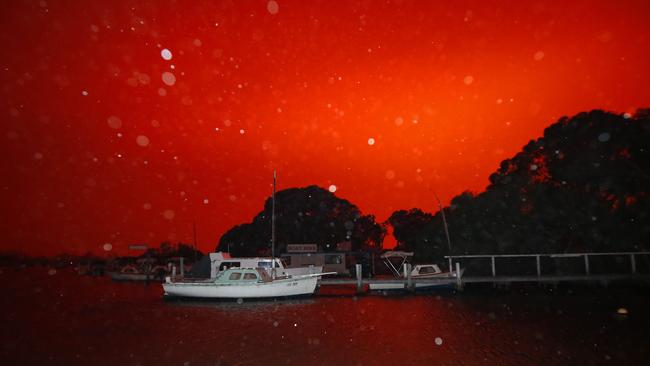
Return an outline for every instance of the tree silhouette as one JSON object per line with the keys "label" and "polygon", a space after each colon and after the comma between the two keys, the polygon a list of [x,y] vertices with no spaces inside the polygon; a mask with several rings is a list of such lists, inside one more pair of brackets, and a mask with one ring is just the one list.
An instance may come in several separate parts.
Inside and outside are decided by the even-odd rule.
{"label": "tree silhouette", "polygon": [[[351,241],[353,251],[365,248],[380,248],[385,234],[385,228],[376,223],[373,215],[363,215],[357,207],[346,200],[337,197],[332,193],[315,185],[303,188],[292,188],[276,192],[276,252],[282,252],[289,243],[315,243],[321,245],[325,251],[334,251],[338,242]],[[251,223],[238,225],[227,231],[220,240],[216,250],[229,251],[234,255],[243,256],[252,256],[269,248],[271,235],[271,218],[272,202],[270,197],[264,204],[264,210],[254,217]]]}
{"label": "tree silhouette", "polygon": [[[613,114],[597,110],[586,113],[581,113],[571,118],[564,117],[546,129],[543,137],[529,142],[520,153],[501,162],[499,169],[490,176],[490,183],[485,192],[476,195],[466,192],[454,198],[447,212],[453,254],[524,253],[648,250],[650,204],[647,189],[650,185],[650,112],[641,109],[634,116]],[[441,216],[438,212],[426,223],[427,214],[415,210],[395,212],[388,221],[393,227],[397,240],[404,244],[404,248],[419,253],[426,259],[435,259],[447,254]]]}

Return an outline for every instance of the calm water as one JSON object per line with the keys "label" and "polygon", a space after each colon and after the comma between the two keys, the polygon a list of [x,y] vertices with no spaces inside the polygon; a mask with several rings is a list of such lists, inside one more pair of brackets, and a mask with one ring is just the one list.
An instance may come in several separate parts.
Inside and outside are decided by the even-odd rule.
{"label": "calm water", "polygon": [[[468,288],[463,293],[419,296],[354,296],[342,289],[304,300],[253,302],[164,302],[160,284],[116,283],[105,277],[95,278],[79,276],[66,268],[53,273],[46,267],[19,270],[1,268],[0,322],[2,343],[0,353],[4,365],[41,364],[64,365],[409,365],[567,365],[608,364],[645,365],[650,364],[650,299],[646,288],[631,289],[590,287],[569,289],[532,288],[505,291],[488,288]],[[616,315],[621,306],[629,312],[626,316]]]}

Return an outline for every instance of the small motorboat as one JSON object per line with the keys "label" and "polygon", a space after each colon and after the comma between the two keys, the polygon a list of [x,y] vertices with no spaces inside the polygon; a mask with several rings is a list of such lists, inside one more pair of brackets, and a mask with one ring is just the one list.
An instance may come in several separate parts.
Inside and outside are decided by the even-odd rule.
{"label": "small motorboat", "polygon": [[154,259],[146,258],[140,258],[133,264],[125,264],[120,266],[116,266],[113,270],[106,272],[114,281],[162,281],[169,272],[167,267],[157,264]]}
{"label": "small motorboat", "polygon": [[[413,252],[395,251],[388,251],[381,256],[384,263],[390,270],[395,278],[403,279],[406,277],[404,273],[405,264],[409,263],[414,254]],[[419,264],[413,266],[410,274],[412,279],[432,279],[436,278],[449,279],[458,277],[456,271],[442,271],[437,264]],[[384,283],[378,282],[369,284],[369,290],[405,290],[404,283],[392,281],[388,281]],[[439,283],[433,282],[414,282],[415,289],[432,289],[442,287],[450,287],[450,281],[440,281]],[[460,269],[461,277],[464,269]]]}

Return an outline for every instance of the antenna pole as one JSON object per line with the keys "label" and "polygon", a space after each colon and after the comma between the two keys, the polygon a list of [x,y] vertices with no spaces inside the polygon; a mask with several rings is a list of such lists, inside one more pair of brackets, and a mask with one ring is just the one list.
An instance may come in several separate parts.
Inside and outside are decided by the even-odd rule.
{"label": "antenna pole", "polygon": [[447,241],[449,253],[450,256],[451,254],[451,245],[450,238],[448,230],[448,227],[445,215],[444,210],[438,197],[434,191],[434,195],[438,203],[439,209],[442,215],[443,222]]}

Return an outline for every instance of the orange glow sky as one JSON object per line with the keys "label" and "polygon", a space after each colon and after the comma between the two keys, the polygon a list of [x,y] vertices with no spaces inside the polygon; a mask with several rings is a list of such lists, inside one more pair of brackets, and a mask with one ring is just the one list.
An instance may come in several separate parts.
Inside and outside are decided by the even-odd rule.
{"label": "orange glow sky", "polygon": [[[0,250],[21,250],[33,254],[102,252],[108,242],[112,253],[123,253],[130,242],[156,245],[163,240],[192,242],[192,221],[197,223],[199,248],[211,251],[223,232],[234,225],[250,221],[271,193],[272,171],[277,168],[279,189],[311,185],[336,186],[336,195],[357,204],[362,211],[383,221],[395,210],[416,207],[435,212],[434,190],[445,203],[464,190],[479,192],[487,186],[489,174],[561,116],[598,108],[624,113],[650,104],[650,28],[647,21],[650,5],[648,1],[533,1],[492,2],[488,1],[223,1],[188,2],[136,1],[97,2],[36,0],[7,5],[0,16],[0,115],[2,135],[2,213]],[[161,57],[162,49],[171,51],[171,61]],[[173,84],[162,76],[167,71],[175,77]]]}

